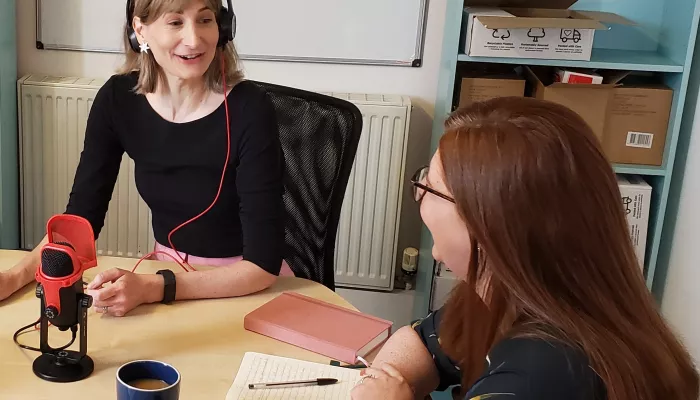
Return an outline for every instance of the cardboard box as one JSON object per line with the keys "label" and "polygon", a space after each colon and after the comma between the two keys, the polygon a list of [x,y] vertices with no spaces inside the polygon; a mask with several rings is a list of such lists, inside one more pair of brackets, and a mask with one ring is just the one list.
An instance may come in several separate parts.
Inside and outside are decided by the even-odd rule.
{"label": "cardboard box", "polygon": [[437,310],[444,306],[444,305],[450,297],[455,287],[460,283],[460,279],[451,271],[445,267],[443,263],[439,263],[435,271],[435,275],[433,281],[430,305],[431,310]]}
{"label": "cardboard box", "polygon": [[577,0],[466,0],[465,5],[465,53],[471,56],[575,60],[590,60],[595,30],[607,30],[605,23],[611,24],[615,23],[629,25],[633,23],[620,16],[612,13],[589,11],[567,10]]}
{"label": "cardboard box", "polygon": [[618,175],[617,177],[620,190],[623,208],[626,214],[629,228],[629,233],[641,268],[643,269],[644,263],[651,201],[652,187],[639,176],[635,175],[626,176]]}
{"label": "cardboard box", "polygon": [[462,107],[474,102],[482,101],[498,97],[523,97],[525,92],[525,80],[516,76],[506,77],[495,77],[464,77],[461,81],[459,100],[459,106]]}
{"label": "cardboard box", "polygon": [[606,126],[606,118],[609,100],[619,76],[610,76],[609,83],[597,84],[570,84],[554,82],[552,69],[548,67],[533,67],[523,67],[524,74],[532,87],[532,97],[557,103],[565,106],[577,113],[586,121],[598,138],[602,142]]}
{"label": "cardboard box", "polygon": [[610,100],[603,142],[604,151],[611,162],[651,165],[658,165],[662,164],[673,98],[673,90],[665,86],[659,85],[628,85],[623,83],[620,87],[615,88]]}

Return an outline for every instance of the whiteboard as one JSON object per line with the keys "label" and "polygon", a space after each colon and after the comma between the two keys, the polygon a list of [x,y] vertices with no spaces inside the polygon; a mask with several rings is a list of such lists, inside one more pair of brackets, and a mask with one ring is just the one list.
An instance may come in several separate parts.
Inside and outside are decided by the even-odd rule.
{"label": "whiteboard", "polygon": [[[232,0],[237,17],[236,47],[242,59],[389,65],[406,66],[421,66],[426,19],[429,0]],[[124,51],[122,38],[125,20],[125,0],[37,0],[36,39],[38,49],[69,50],[120,53]]]}

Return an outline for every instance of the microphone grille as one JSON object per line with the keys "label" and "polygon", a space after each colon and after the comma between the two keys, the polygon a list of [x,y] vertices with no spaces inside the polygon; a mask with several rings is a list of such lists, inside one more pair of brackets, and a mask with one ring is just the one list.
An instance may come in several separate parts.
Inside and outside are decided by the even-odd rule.
{"label": "microphone grille", "polygon": [[[70,276],[73,272],[73,263],[71,258],[69,255],[62,251],[51,249],[46,249],[42,251],[41,258],[41,265],[42,271],[46,276],[58,278],[61,277]],[[73,246],[65,242],[56,242],[56,244],[64,245],[74,250]]]}

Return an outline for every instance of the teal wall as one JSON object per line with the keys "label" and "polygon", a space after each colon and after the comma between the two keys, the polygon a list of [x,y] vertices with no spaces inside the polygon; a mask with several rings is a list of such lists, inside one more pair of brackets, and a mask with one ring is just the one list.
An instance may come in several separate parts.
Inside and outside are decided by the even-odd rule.
{"label": "teal wall", "polygon": [[19,248],[19,205],[18,148],[16,87],[17,75],[16,18],[16,0],[0,0],[0,248]]}

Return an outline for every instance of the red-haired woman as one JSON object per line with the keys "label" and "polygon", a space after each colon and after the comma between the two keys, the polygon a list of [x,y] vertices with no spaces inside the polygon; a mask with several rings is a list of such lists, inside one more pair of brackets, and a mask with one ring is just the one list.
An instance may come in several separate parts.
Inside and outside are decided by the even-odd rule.
{"label": "red-haired woman", "polygon": [[433,390],[461,384],[460,398],[468,399],[677,400],[698,400],[698,374],[686,350],[660,315],[646,286],[629,237],[615,175],[591,130],[578,115],[562,106],[534,99],[500,98],[461,109],[452,114],[429,168],[421,169],[413,179],[416,199],[420,204],[421,215],[434,240],[433,256],[464,279],[443,308],[411,326],[398,330],[381,350],[365,377],[352,393],[354,399],[397,399],[422,398]]}

